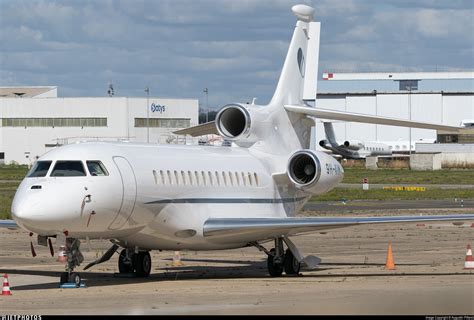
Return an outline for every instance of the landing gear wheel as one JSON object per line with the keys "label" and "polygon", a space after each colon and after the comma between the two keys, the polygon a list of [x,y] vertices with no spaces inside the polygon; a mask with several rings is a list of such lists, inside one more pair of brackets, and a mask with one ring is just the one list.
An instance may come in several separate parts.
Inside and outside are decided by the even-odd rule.
{"label": "landing gear wheel", "polygon": [[139,252],[136,258],[136,275],[139,277],[147,277],[150,275],[151,271],[151,265],[152,265],[150,253],[148,252]]}
{"label": "landing gear wheel", "polygon": [[130,262],[127,261],[127,258],[126,249],[123,249],[120,254],[118,261],[119,272],[122,274],[127,273],[133,273],[135,269],[134,265],[133,261],[134,263],[133,255]]}
{"label": "landing gear wheel", "polygon": [[272,249],[271,249],[267,259],[267,266],[270,276],[274,277],[278,277],[282,275],[283,271],[283,263],[281,263],[275,262],[276,259],[275,254],[276,250],[274,248]]}
{"label": "landing gear wheel", "polygon": [[81,278],[79,274],[74,272],[69,275],[69,282],[75,284],[76,288],[79,288],[81,283]]}
{"label": "landing gear wheel", "polygon": [[63,272],[62,274],[61,272],[60,281],[60,285],[61,285],[65,283],[69,282],[69,276],[68,272]]}
{"label": "landing gear wheel", "polygon": [[301,265],[289,249],[287,249],[285,255],[284,261],[284,265],[285,273],[288,275],[294,275],[299,273]]}

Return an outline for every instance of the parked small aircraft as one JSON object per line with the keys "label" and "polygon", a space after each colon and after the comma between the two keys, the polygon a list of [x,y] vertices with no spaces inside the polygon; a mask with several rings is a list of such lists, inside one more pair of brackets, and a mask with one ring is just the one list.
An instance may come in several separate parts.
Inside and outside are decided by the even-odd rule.
{"label": "parked small aircraft", "polygon": [[[289,238],[297,234],[369,223],[382,223],[474,219],[474,215],[313,218],[295,218],[296,214],[312,196],[322,194],[334,188],[343,178],[343,168],[334,158],[322,152],[309,150],[310,130],[314,123],[313,117],[414,127],[457,130],[459,128],[434,124],[317,109],[308,105],[305,100],[315,100],[319,45],[320,23],[313,21],[314,9],[305,5],[297,5],[292,8],[297,20],[290,46],[274,96],[268,105],[235,103],[224,106],[217,115],[215,122],[187,129],[183,133],[202,134],[217,133],[237,147],[161,145],[95,142],[66,145],[50,151],[39,158],[17,190],[11,209],[12,217],[19,226],[37,235],[40,244],[52,246],[51,237],[56,237],[59,243],[65,242],[67,258],[66,271],[59,281],[81,283],[80,275],[73,270],[83,262],[79,239],[110,239],[112,246],[101,258],[89,264],[85,269],[108,260],[122,247],[117,264],[121,273],[134,273],[138,276],[148,276],[151,271],[150,250],[205,250],[228,249],[253,246],[266,253],[269,275],[276,276],[299,273],[301,266],[312,268],[321,260],[313,256],[304,256]],[[274,243],[273,248],[265,248],[264,244],[270,241]],[[3,221],[4,226],[13,227],[12,221]]]}

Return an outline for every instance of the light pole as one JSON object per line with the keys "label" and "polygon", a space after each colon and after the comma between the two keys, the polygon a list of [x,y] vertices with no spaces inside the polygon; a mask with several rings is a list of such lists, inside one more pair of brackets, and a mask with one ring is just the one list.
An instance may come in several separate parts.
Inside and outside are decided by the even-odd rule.
{"label": "light pole", "polygon": [[209,113],[208,98],[208,88],[204,88],[203,92],[206,94],[206,110],[207,108],[206,115],[206,124],[209,120],[208,121]]}
{"label": "light pole", "polygon": [[[409,119],[411,122],[411,92],[412,88],[411,85],[408,89],[408,101],[409,115]],[[412,134],[412,129],[410,126],[409,131],[409,154],[411,157],[411,149],[412,137],[411,132]]]}
{"label": "light pole", "polygon": [[147,95],[147,143],[149,143],[149,87],[147,87],[146,86],[145,91]]}

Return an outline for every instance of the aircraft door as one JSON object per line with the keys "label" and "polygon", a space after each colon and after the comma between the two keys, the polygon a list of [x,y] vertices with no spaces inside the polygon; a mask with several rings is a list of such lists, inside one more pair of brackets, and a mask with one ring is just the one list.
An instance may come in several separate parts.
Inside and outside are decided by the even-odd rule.
{"label": "aircraft door", "polygon": [[117,156],[113,158],[121,177],[122,185],[122,202],[119,210],[115,218],[109,227],[112,230],[116,230],[122,228],[131,216],[133,212],[135,205],[137,193],[137,188],[135,175],[133,170],[128,160],[122,157]]}

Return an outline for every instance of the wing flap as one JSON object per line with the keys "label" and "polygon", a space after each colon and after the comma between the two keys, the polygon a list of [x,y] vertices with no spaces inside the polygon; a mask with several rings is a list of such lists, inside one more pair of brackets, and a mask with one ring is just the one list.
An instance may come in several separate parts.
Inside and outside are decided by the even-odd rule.
{"label": "wing flap", "polygon": [[172,133],[179,135],[189,135],[193,137],[196,137],[210,134],[214,134],[218,135],[219,134],[216,128],[215,123],[214,121],[210,122],[207,122],[207,123],[191,127],[175,131]]}
{"label": "wing flap", "polygon": [[419,216],[397,216],[375,217],[332,217],[290,218],[213,218],[209,219],[204,223],[203,230],[203,235],[210,240],[221,242],[234,242],[238,241],[247,242],[262,240],[283,236],[289,236],[302,233],[315,232],[323,230],[340,228],[364,224],[389,223],[401,223],[439,221],[474,220],[474,214],[462,214],[458,215],[441,215]]}
{"label": "wing flap", "polygon": [[455,131],[459,131],[462,127],[457,127],[437,124],[422,122],[401,119],[375,116],[363,114],[353,113],[322,109],[318,109],[309,107],[301,106],[285,105],[285,110],[292,112],[304,114],[324,119],[366,123],[414,128],[438,130]]}

